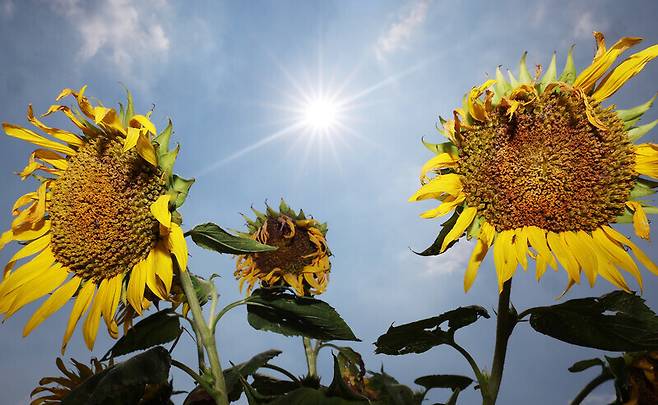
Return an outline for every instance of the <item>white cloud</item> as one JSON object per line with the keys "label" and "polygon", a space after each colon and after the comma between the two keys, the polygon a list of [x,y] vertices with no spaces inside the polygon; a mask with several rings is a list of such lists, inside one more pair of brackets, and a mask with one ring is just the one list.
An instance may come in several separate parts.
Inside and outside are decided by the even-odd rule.
{"label": "white cloud", "polygon": [[162,13],[167,10],[167,2],[163,0],[153,3],[148,3],[148,7],[140,6],[129,0],[105,0],[92,7],[79,0],[56,0],[52,4],[55,11],[69,19],[80,35],[82,43],[77,56],[82,61],[86,61],[98,56],[104,58],[114,65],[124,77],[132,73],[137,63],[149,62],[166,57],[170,47],[170,40],[162,25]]}
{"label": "white cloud", "polygon": [[404,263],[411,263],[414,267],[419,269],[418,274],[421,277],[432,277],[451,274],[457,272],[464,272],[474,246],[473,243],[466,241],[465,238],[459,240],[456,244],[444,253],[437,256],[424,257],[416,255],[412,251],[408,250],[399,253],[398,260]]}
{"label": "white cloud", "polygon": [[390,54],[404,47],[410,41],[412,36],[418,27],[423,24],[427,16],[429,8],[430,0],[418,0],[407,14],[400,16],[397,22],[393,23],[385,33],[378,38],[375,48],[375,52],[379,61],[384,60]]}
{"label": "white cloud", "polygon": [[573,25],[573,34],[576,39],[581,39],[592,38],[592,32],[595,31],[605,32],[608,25],[606,21],[595,17],[591,11],[587,11],[581,10],[580,12],[576,12],[577,18]]}
{"label": "white cloud", "polygon": [[12,17],[13,17],[15,9],[15,4],[13,0],[2,0],[2,2],[0,2],[0,15],[4,18],[8,19]]}

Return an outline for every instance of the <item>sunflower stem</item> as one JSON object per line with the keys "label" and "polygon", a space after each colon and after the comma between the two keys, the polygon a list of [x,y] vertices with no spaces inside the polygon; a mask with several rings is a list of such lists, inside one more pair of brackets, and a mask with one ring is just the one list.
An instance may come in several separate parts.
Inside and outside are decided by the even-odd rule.
{"label": "sunflower stem", "polygon": [[311,338],[303,337],[303,343],[305,350],[306,357],[308,369],[308,375],[312,377],[317,376],[317,352],[315,348],[314,349],[312,343]]}
{"label": "sunflower stem", "polygon": [[183,371],[193,378],[201,387],[208,392],[212,391],[212,387],[208,385],[207,381],[203,379],[203,377],[195,372],[189,367],[183,363],[176,360],[172,359],[171,364],[176,367]]}
{"label": "sunflower stem", "polygon": [[471,367],[475,375],[481,390],[483,398],[488,396],[488,386],[485,374],[483,374],[474,358],[462,347],[454,341],[448,344],[459,352],[467,361]]}
{"label": "sunflower stem", "polygon": [[517,315],[515,310],[510,307],[511,283],[511,279],[504,283],[503,288],[499,296],[496,332],[496,338],[491,375],[489,376],[487,393],[483,392],[484,405],[494,405],[497,399],[502,379],[505,360],[509,338],[517,322]]}
{"label": "sunflower stem", "polygon": [[601,374],[592,380],[581,390],[570,404],[573,405],[577,405],[581,404],[584,399],[597,387],[603,383],[607,381],[611,380],[615,377],[608,370],[604,370]]}
{"label": "sunflower stem", "polygon": [[229,403],[224,377],[216,344],[214,334],[206,323],[195,291],[190,277],[189,272],[179,269],[179,274],[182,286],[192,313],[194,322],[196,326],[194,332],[198,334],[197,339],[201,341],[206,351],[211,368],[211,373],[213,381],[212,389],[208,392],[213,398],[217,405],[228,405]]}

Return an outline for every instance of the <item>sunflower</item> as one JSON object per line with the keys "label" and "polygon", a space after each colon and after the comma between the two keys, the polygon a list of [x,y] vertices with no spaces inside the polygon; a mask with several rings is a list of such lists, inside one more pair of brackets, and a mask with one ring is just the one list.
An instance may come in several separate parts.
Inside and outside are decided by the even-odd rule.
{"label": "sunflower", "polygon": [[[49,295],[24,327],[24,337],[73,297],[75,298],[62,343],[63,352],[80,318],[86,313],[83,329],[84,340],[89,350],[93,348],[101,317],[105,322],[109,333],[114,339],[119,334],[115,314],[120,301],[139,314],[150,305],[149,298],[168,299],[175,266],[186,270],[187,248],[180,225],[181,217],[175,210],[182,204],[193,181],[172,174],[172,169],[179,147],[169,150],[171,123],[159,136],[148,115],[134,115],[131,94],[126,105],[117,110],[101,106],[93,106],[85,96],[86,86],[77,91],[65,88],[56,99],[74,96],[80,111],[58,104],[52,105],[44,115],[63,112],[80,131],[80,135],[45,125],[34,115],[32,105],[28,106],[27,115],[29,122],[51,138],[19,126],[3,123],[6,134],[40,146],[31,154],[28,164],[19,174],[22,179],[32,177],[40,183],[36,190],[18,198],[13,208],[14,217],[10,229],[2,234],[0,248],[13,240],[23,245],[6,264],[0,288],[0,312],[6,319],[29,303]],[[16,268],[18,261],[26,261]]]}
{"label": "sunflower", "polygon": [[628,382],[627,382],[629,398],[623,405],[646,405],[658,403],[658,352],[647,352],[645,353],[637,353],[630,356],[633,360],[627,370],[628,376]]}
{"label": "sunflower", "polygon": [[63,373],[63,376],[57,377],[44,377],[39,382],[39,386],[32,391],[31,396],[33,397],[38,394],[44,393],[48,393],[48,395],[38,397],[31,401],[30,405],[61,404],[64,399],[76,388],[95,375],[99,374],[109,367],[113,366],[113,360],[110,360],[108,367],[95,358],[91,360],[90,367],[71,358],[71,362],[75,367],[75,369],[68,370],[61,358],[56,358],[56,367]]}
{"label": "sunflower", "polygon": [[329,259],[330,254],[326,239],[327,225],[306,217],[302,209],[297,215],[282,199],[278,213],[268,206],[265,214],[252,208],[256,216],[255,222],[245,216],[249,232],[242,235],[279,249],[273,251],[240,255],[237,259],[235,277],[240,280],[240,291],[246,281],[248,285],[247,294],[249,294],[257,282],[266,287],[281,285],[288,285],[299,295],[320,294],[326,290],[331,265]]}
{"label": "sunflower", "polygon": [[627,251],[652,272],[658,275],[658,268],[640,248],[610,225],[616,222],[632,222],[637,236],[648,240],[650,232],[647,214],[658,212],[644,198],[653,194],[657,183],[648,178],[658,178],[658,144],[636,142],[658,122],[637,126],[638,119],[651,107],[655,97],[636,108],[621,110],[600,105],[658,54],[658,45],[654,45],[632,55],[613,69],[611,67],[622,52],[640,42],[640,38],[623,38],[607,50],[602,33],[595,33],[597,48],[592,64],[577,74],[570,48],[563,73],[557,77],[555,54],[543,75],[539,65],[533,78],[527,69],[524,54],[521,60],[518,79],[510,72],[508,82],[498,68],[495,78],[475,87],[465,96],[463,108],[455,109],[451,120],[441,119],[441,131],[450,141],[439,144],[423,143],[436,154],[421,169],[421,187],[409,201],[432,199],[442,201],[439,206],[420,215],[425,218],[433,218],[453,212],[433,246],[425,254],[442,253],[465,233],[469,239],[476,238],[476,244],[465,273],[464,287],[467,292],[474,281],[481,263],[492,246],[499,288],[512,277],[519,264],[526,270],[529,257],[536,260],[536,279],[540,279],[549,265],[556,270],[559,262],[569,277],[565,293],[574,283],[580,283],[582,272],[591,286],[599,275],[621,289],[630,291],[622,271],[632,275],[642,289],[642,278],[636,262]]}

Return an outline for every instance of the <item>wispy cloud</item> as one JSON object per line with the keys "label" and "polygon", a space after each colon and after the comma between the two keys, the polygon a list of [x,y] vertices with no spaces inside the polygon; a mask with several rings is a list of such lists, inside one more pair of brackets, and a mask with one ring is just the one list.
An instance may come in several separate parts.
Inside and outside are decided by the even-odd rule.
{"label": "wispy cloud", "polygon": [[429,257],[421,257],[408,250],[399,253],[398,260],[406,265],[411,265],[419,270],[417,274],[421,277],[432,277],[451,274],[456,272],[465,270],[467,264],[473,249],[473,244],[461,239],[458,243],[441,255]]}
{"label": "wispy cloud", "polygon": [[398,20],[389,27],[387,31],[378,38],[375,48],[375,52],[377,57],[380,61],[385,60],[387,56],[404,47],[411,39],[414,33],[425,21],[429,10],[430,0],[418,0],[407,13],[399,16]]}
{"label": "wispy cloud", "polygon": [[55,11],[69,19],[80,35],[82,43],[77,55],[81,61],[86,61],[98,56],[105,58],[116,67],[123,76],[131,74],[137,63],[145,60],[150,62],[154,59],[166,57],[170,46],[170,41],[162,23],[162,12],[167,9],[166,1],[161,0],[156,2],[148,3],[148,9],[129,0],[107,0],[96,3],[92,6],[79,0],[57,0],[51,4]]}
{"label": "wispy cloud", "polygon": [[591,11],[585,10],[580,10],[572,14],[577,17],[576,18],[573,25],[573,34],[576,39],[584,39],[592,37],[592,32],[595,31],[605,32],[608,27],[608,23],[604,19],[596,17]]}
{"label": "wispy cloud", "polygon": [[15,9],[15,4],[13,0],[2,0],[0,3],[0,16],[1,16],[6,19],[13,17]]}

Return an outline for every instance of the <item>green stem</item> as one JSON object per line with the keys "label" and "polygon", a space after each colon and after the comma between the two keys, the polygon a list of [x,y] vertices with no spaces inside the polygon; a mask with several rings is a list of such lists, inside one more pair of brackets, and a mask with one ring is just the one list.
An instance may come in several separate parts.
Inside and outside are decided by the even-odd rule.
{"label": "green stem", "polygon": [[517,322],[517,317],[510,307],[511,283],[511,279],[504,283],[503,289],[499,296],[496,332],[496,338],[493,361],[492,362],[492,371],[488,383],[487,395],[483,392],[484,405],[494,405],[497,399],[502,379],[505,360],[509,338]]}
{"label": "green stem", "polygon": [[308,375],[313,377],[317,376],[317,351],[313,346],[310,338],[303,337],[303,342],[305,350],[306,357],[308,369]]}
{"label": "green stem", "polygon": [[262,366],[261,367],[261,368],[265,368],[277,371],[286,376],[292,381],[297,383],[300,382],[298,378],[291,373],[284,369],[275,365],[270,364],[266,364]]}
{"label": "green stem", "polygon": [[602,373],[591,381],[581,390],[570,404],[573,405],[577,405],[581,404],[584,399],[597,387],[603,383],[610,380],[614,378],[612,374],[608,370],[604,370]]}
{"label": "green stem", "polygon": [[171,364],[176,367],[185,372],[189,375],[201,386],[208,392],[212,392],[212,387],[208,385],[206,381],[198,374],[186,365],[176,360],[172,359]]}
{"label": "green stem", "polygon": [[488,392],[488,386],[486,378],[480,369],[478,365],[474,359],[465,349],[455,342],[450,343],[448,344],[458,351],[467,361],[471,367],[475,375],[479,385],[483,397],[486,397]]}
{"label": "green stem", "polygon": [[229,403],[224,377],[215,341],[214,334],[205,322],[201,308],[188,271],[179,270],[180,280],[193,316],[193,320],[196,326],[195,333],[198,333],[197,339],[201,341],[206,351],[211,368],[211,372],[213,379],[213,385],[212,390],[208,392],[213,398],[217,405],[228,405]]}
{"label": "green stem", "polygon": [[218,322],[226,313],[232,309],[241,305],[247,304],[248,300],[248,298],[244,298],[246,299],[239,300],[229,304],[222,309],[217,315],[214,319],[212,324],[211,325],[212,330],[214,331]]}

